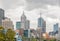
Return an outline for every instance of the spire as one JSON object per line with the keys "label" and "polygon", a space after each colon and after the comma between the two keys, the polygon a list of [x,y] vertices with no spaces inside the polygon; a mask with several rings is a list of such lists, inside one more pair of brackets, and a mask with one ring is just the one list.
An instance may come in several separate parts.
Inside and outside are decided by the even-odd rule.
{"label": "spire", "polygon": [[23,17],[27,18],[26,17],[24,13],[24,10],[23,13],[21,17],[25,18]]}
{"label": "spire", "polygon": [[25,13],[24,10],[22,16],[25,16]]}
{"label": "spire", "polygon": [[42,14],[40,11],[40,16],[41,18]]}
{"label": "spire", "polygon": [[23,10],[23,14],[24,16],[24,12]]}

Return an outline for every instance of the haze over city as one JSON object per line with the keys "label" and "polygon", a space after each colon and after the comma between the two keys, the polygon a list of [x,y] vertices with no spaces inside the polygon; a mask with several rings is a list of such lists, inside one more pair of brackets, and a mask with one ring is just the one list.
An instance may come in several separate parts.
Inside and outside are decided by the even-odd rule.
{"label": "haze over city", "polygon": [[[23,14],[23,10],[26,16],[28,20],[29,19],[31,24],[30,25],[31,28],[37,28],[37,25],[39,24],[37,24],[39,16],[40,16],[40,13],[42,13],[42,18],[43,16],[44,20],[46,20],[47,25],[46,23],[47,26],[46,29],[47,27],[47,32],[54,30],[53,29],[53,24],[55,23],[60,23],[60,14],[59,16],[60,12],[60,2],[59,4],[60,0],[0,0],[0,8],[6,9],[5,10],[5,16],[11,18],[11,19],[14,23],[14,26],[16,21],[20,21],[21,15]],[[59,24],[59,25],[60,25],[60,24]]]}

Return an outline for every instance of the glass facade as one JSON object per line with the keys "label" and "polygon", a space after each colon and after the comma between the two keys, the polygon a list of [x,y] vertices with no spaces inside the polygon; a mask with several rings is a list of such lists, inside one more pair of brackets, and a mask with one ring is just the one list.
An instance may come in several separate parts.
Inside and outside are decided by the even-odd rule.
{"label": "glass facade", "polygon": [[24,36],[27,37],[28,37],[28,30],[24,30]]}
{"label": "glass facade", "polygon": [[16,29],[20,29],[21,27],[21,22],[16,22]]}
{"label": "glass facade", "polygon": [[44,21],[44,20],[41,16],[38,20],[38,27],[41,27],[42,29],[42,33],[45,33],[46,31],[46,21]]}
{"label": "glass facade", "polygon": [[59,24],[57,23],[55,24],[54,25],[54,32],[57,32],[58,30]]}

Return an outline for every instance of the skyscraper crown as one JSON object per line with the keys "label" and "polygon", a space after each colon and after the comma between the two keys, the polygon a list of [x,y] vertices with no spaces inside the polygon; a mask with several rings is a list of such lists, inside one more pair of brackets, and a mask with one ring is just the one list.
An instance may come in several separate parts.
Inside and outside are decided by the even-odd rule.
{"label": "skyscraper crown", "polygon": [[21,17],[23,18],[27,18],[26,17],[24,13],[24,10],[23,13]]}

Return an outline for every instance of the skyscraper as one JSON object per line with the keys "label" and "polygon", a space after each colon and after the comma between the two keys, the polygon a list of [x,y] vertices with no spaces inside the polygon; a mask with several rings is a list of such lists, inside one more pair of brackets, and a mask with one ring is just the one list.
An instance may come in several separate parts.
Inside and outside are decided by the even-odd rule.
{"label": "skyscraper", "polygon": [[21,17],[21,28],[24,28],[25,30],[26,26],[26,16],[24,15],[24,11]]}
{"label": "skyscraper", "polygon": [[21,29],[22,27],[25,31],[26,30],[30,28],[30,21],[28,20],[27,19],[24,13],[24,11],[21,17]]}
{"label": "skyscraper", "polygon": [[24,30],[24,33],[23,33],[25,37],[30,37],[30,32],[29,27],[30,29],[30,21],[28,20],[27,19],[24,13],[24,11],[21,17],[21,28],[25,29]]}
{"label": "skyscraper", "polygon": [[30,21],[28,20],[26,20],[26,29],[25,27],[26,30],[30,28]]}
{"label": "skyscraper", "polygon": [[46,21],[41,17],[41,13],[40,16],[38,19],[38,27],[42,29],[42,33],[45,33],[46,31]]}
{"label": "skyscraper", "polygon": [[57,32],[59,27],[59,24],[57,23],[55,24],[54,25],[54,32]]}
{"label": "skyscraper", "polygon": [[12,21],[8,18],[7,18],[3,20],[2,21],[2,26],[6,29],[13,29],[14,31],[14,26]]}
{"label": "skyscraper", "polygon": [[0,8],[0,26],[2,26],[2,21],[5,17],[4,14],[4,10]]}
{"label": "skyscraper", "polygon": [[21,22],[19,21],[20,22],[16,22],[16,28],[18,31],[21,27]]}

